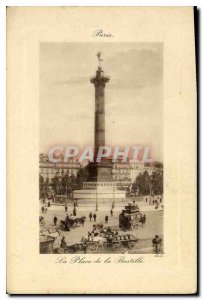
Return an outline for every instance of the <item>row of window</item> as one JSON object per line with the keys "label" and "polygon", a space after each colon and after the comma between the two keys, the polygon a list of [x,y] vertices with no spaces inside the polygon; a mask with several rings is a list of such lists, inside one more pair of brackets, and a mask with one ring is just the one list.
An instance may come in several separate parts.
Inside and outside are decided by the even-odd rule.
{"label": "row of window", "polygon": [[84,186],[87,187],[91,187],[95,186],[93,187],[98,186],[114,186],[117,184],[110,182],[112,183],[105,182],[107,183],[101,182],[103,183],[100,182],[94,183],[90,182],[92,183],[84,183]]}
{"label": "row of window", "polygon": [[69,169],[71,170],[64,169],[66,170],[62,169],[51,169],[43,168],[45,169],[40,169],[40,174],[49,174],[58,175],[56,174],[60,175],[64,175],[68,172],[69,175],[73,174],[77,174],[77,170],[75,170]]}
{"label": "row of window", "polygon": [[121,173],[125,174],[129,174],[130,172],[130,170],[123,169],[119,169],[115,170],[113,168],[112,172],[113,174],[117,173],[115,174],[123,174]]}

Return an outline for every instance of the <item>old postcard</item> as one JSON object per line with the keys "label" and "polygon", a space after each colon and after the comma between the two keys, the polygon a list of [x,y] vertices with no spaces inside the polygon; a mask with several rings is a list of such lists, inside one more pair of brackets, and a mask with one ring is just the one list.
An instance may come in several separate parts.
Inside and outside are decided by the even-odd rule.
{"label": "old postcard", "polygon": [[7,289],[10,294],[191,294],[197,291],[196,264],[196,110],[196,89],[194,16],[192,7],[31,7],[8,7],[7,12],[7,114],[8,169],[7,242]]}

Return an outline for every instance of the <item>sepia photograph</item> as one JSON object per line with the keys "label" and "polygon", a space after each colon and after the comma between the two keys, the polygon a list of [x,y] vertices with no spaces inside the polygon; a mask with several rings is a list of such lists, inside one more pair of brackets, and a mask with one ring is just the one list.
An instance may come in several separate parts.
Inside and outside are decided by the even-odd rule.
{"label": "sepia photograph", "polygon": [[163,222],[164,218],[163,163],[163,43],[40,43],[39,67],[40,73],[40,137],[39,170],[39,245],[41,254],[76,253],[97,253],[164,254],[164,231]]}
{"label": "sepia photograph", "polygon": [[7,294],[102,295],[195,294],[198,288],[197,275],[197,164],[196,160],[197,138],[197,88],[195,50],[195,11],[193,7],[163,7],[55,6],[7,7],[6,93],[7,97],[7,216]]}

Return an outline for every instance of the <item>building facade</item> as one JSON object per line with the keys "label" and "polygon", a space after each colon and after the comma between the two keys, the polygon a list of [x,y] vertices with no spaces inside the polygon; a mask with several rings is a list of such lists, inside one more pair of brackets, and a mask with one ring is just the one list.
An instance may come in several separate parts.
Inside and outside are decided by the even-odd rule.
{"label": "building facade", "polygon": [[117,184],[117,187],[123,188],[127,188],[128,187],[135,181],[137,177],[140,173],[143,174],[146,170],[150,176],[153,172],[158,171],[163,171],[163,163],[159,162],[148,162],[138,161],[136,162],[132,161],[122,162],[122,159],[113,163],[112,172],[112,176],[114,180]]}
{"label": "building facade", "polygon": [[39,159],[39,172],[42,177],[43,177],[45,181],[47,178],[51,180],[51,179],[55,177],[55,176],[62,177],[66,174],[67,174],[70,176],[72,175],[77,176],[77,174],[81,167],[81,165],[79,162],[72,160],[71,160],[67,162],[54,163],[49,161],[48,156],[47,154],[41,153]]}
{"label": "building facade", "polygon": [[114,181],[116,181],[117,187],[120,188],[128,188],[131,183],[130,174],[130,166],[129,161],[125,162],[122,162],[122,160],[117,160],[117,161],[113,163],[112,170],[112,176]]}
{"label": "building facade", "polygon": [[145,162],[141,161],[133,162],[135,161],[130,161],[130,179],[132,183],[136,180],[137,176],[141,173],[145,173],[143,172],[147,171],[149,175],[152,175],[153,172],[159,171],[163,171],[163,163],[154,161],[152,162]]}

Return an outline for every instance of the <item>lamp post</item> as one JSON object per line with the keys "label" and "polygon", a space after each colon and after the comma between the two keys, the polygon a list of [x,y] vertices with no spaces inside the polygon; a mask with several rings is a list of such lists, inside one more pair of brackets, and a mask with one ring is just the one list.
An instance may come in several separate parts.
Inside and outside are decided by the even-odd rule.
{"label": "lamp post", "polygon": [[97,186],[96,188],[96,211],[98,211],[98,199],[97,190]]}
{"label": "lamp post", "polygon": [[113,202],[112,207],[114,210],[115,204],[115,185],[113,185]]}
{"label": "lamp post", "polygon": [[150,195],[150,205],[151,203],[151,197],[152,193],[151,180],[151,176],[149,181]]}

